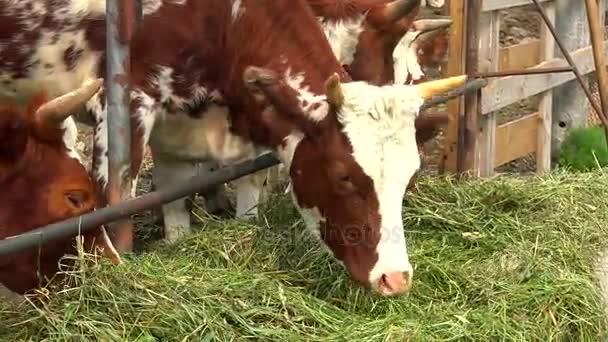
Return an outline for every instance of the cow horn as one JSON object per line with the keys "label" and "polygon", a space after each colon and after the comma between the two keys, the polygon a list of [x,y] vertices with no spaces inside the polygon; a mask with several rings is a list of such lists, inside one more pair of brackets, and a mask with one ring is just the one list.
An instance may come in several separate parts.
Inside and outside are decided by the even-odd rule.
{"label": "cow horn", "polygon": [[413,30],[421,32],[426,32],[446,28],[452,25],[453,21],[449,18],[435,18],[433,19],[421,19],[414,21],[413,26]]}
{"label": "cow horn", "polygon": [[409,14],[416,8],[420,6],[420,0],[395,0],[390,3],[386,4],[384,8],[384,15],[387,20],[392,22],[397,21]]}
{"label": "cow horn", "polygon": [[54,124],[61,124],[66,119],[73,114],[73,111],[90,99],[99,89],[103,83],[103,78],[99,78],[97,79],[88,81],[80,88],[51,100],[40,107],[36,112],[39,122],[53,125]]}
{"label": "cow horn", "polygon": [[337,108],[341,107],[344,101],[344,97],[341,86],[339,76],[336,72],[327,79],[325,83],[327,100],[330,104]]}
{"label": "cow horn", "polygon": [[439,33],[443,31],[437,30],[433,30],[429,31],[423,32],[417,34],[412,42],[421,43],[429,42],[436,38],[439,34]]}
{"label": "cow horn", "polygon": [[426,100],[429,100],[436,96],[463,85],[467,79],[467,75],[461,75],[459,76],[455,76],[443,79],[425,82],[414,86],[418,89],[420,96]]}

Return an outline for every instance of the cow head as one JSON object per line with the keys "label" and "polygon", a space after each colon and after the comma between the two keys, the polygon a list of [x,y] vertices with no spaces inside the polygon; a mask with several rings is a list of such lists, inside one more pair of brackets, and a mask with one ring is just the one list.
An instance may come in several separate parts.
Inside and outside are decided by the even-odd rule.
{"label": "cow head", "polygon": [[433,19],[423,19],[415,21],[411,28],[401,40],[393,52],[392,56],[394,64],[394,82],[400,84],[413,82],[421,80],[425,74],[423,68],[430,67],[436,67],[445,62],[448,47],[447,28],[452,25],[452,20],[448,18],[437,18]]}
{"label": "cow head", "polygon": [[[70,143],[75,139],[74,132],[68,130],[75,127],[70,115],[88,100],[99,88],[103,81],[97,80],[86,84],[81,88],[47,102],[44,95],[35,96],[25,112],[9,106],[0,107],[0,189],[0,237],[16,235],[38,227],[88,212],[94,209],[96,203],[93,183]],[[105,255],[111,257],[116,262],[120,262],[120,258],[115,252],[102,227],[101,229],[85,235],[85,246],[102,248]]]}
{"label": "cow head", "polygon": [[[413,270],[408,257],[402,219],[402,203],[407,185],[420,166],[420,158],[416,141],[415,120],[424,101],[432,97],[462,85],[466,77],[462,76],[415,85],[388,85],[380,87],[363,82],[341,82],[336,73],[326,80],[325,94],[316,95],[324,100],[315,104],[310,102],[302,103],[303,97],[285,90],[290,87],[268,70],[254,67],[245,70],[245,82],[256,86],[272,105],[266,108],[270,128],[287,132],[281,146],[277,150],[282,161],[289,171],[293,201],[307,225],[345,266],[355,280],[383,295],[393,295],[407,292],[411,285]],[[293,123],[290,129],[279,121],[286,117]]]}
{"label": "cow head", "polygon": [[[357,28],[358,33],[357,40],[353,46],[354,50],[352,60],[340,58],[354,80],[364,80],[372,84],[379,85],[390,83],[393,78],[393,70],[391,56],[397,44],[409,28],[420,10],[420,0],[395,0],[372,7],[368,10],[360,12],[367,13],[362,16],[362,21]],[[355,30],[354,26],[348,30]]]}

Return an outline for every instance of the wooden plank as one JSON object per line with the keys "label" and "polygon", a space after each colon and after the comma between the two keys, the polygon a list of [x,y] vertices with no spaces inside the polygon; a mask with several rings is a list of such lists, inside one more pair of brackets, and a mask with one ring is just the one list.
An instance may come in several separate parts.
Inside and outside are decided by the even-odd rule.
{"label": "wooden plank", "polygon": [[[521,100],[538,94],[572,80],[576,77],[569,71],[568,73],[562,73],[516,76],[511,76],[490,80],[487,86],[482,89],[482,100],[481,105],[483,114],[494,111]],[[591,46],[583,48],[570,53],[581,74],[585,75],[595,70]],[[555,67],[565,67],[569,65],[565,59],[558,58],[545,62],[541,63],[534,67],[528,69]],[[608,56],[608,41],[604,41],[604,54]]]}
{"label": "wooden plank", "polygon": [[[539,106],[539,119],[537,127],[536,165],[536,170],[538,174],[544,174],[549,172],[551,168],[551,140],[553,100],[553,92],[549,90],[542,94]],[[550,60],[554,57],[555,45],[555,41],[546,25],[542,25],[541,30],[542,56],[543,60]],[[556,11],[556,4],[552,2],[544,4],[545,12],[552,23],[555,23]]]}
{"label": "wooden plank", "polygon": [[[482,6],[482,11],[485,12],[493,11],[515,7],[520,6],[533,4],[532,0],[484,0]],[[551,1],[553,0],[539,0],[540,3]]]}
{"label": "wooden plank", "polygon": [[499,70],[507,70],[522,69],[532,67],[545,60],[540,58],[540,40],[534,40],[529,42],[517,44],[512,46],[501,48],[499,54]]}
{"label": "wooden plank", "polygon": [[[472,172],[472,174],[478,174],[479,166],[478,140],[479,136],[479,112],[481,91],[474,92],[465,94],[464,99],[464,117],[461,121],[460,142],[458,170],[459,173]],[[465,71],[469,75],[473,75],[478,73],[479,65],[479,39],[480,29],[479,22],[481,17],[480,12],[482,0],[467,0],[466,5],[466,15],[467,21],[465,37],[466,43]],[[465,127],[464,131],[461,126]]]}
{"label": "wooden plank", "polygon": [[[499,62],[500,40],[500,19],[498,10],[484,13],[480,16],[479,29],[479,40],[478,44],[479,54],[479,72],[489,72],[498,70]],[[479,175],[483,177],[493,176],[494,171],[495,142],[496,124],[496,117],[495,113],[490,113],[486,116],[482,116],[480,106],[477,106],[479,121],[480,119],[480,130],[478,139],[479,145],[478,149],[479,157]]]}
{"label": "wooden plank", "polygon": [[[465,21],[464,0],[452,0],[448,3],[450,16],[453,22],[449,31],[449,40],[448,63],[447,68],[444,69],[444,77],[451,76],[460,75],[464,73],[464,29]],[[442,161],[440,164],[440,172],[455,174],[457,171],[459,119],[463,108],[463,101],[461,96],[448,102],[448,109],[450,120],[445,132],[444,148]]]}
{"label": "wooden plank", "polygon": [[537,140],[538,113],[533,113],[516,120],[501,125],[496,128],[495,141],[495,145],[494,168],[516,159],[524,157],[536,150]]}

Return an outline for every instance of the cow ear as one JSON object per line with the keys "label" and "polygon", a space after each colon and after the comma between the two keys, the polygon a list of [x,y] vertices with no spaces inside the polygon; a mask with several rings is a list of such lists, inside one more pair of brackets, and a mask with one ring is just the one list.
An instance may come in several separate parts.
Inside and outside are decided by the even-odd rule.
{"label": "cow ear", "polygon": [[303,112],[296,95],[295,90],[282,82],[279,82],[277,75],[272,70],[251,66],[246,68],[243,74],[243,79],[247,88],[252,92],[253,96],[259,99],[263,98],[275,108],[277,114],[281,116],[307,135],[311,137],[317,136],[320,132],[321,126],[309,119],[307,114]]}
{"label": "cow ear", "polygon": [[439,132],[440,128],[448,124],[450,120],[448,113],[444,112],[435,112],[431,113],[423,113],[418,116],[415,121],[416,137],[416,141],[419,146],[434,138]]}

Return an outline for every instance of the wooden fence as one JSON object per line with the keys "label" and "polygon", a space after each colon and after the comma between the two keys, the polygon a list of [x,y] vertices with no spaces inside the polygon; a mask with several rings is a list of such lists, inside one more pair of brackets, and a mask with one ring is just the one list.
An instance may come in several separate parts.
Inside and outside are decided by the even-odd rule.
{"label": "wooden fence", "polygon": [[[575,79],[574,72],[561,73],[509,76],[489,79],[489,84],[478,93],[476,113],[478,118],[476,133],[473,133],[472,152],[473,158],[465,163],[464,168],[479,176],[491,176],[496,168],[509,162],[536,153],[536,171],[541,174],[551,169],[552,89]],[[539,16],[541,30],[540,38],[508,47],[500,47],[500,23],[499,11],[519,6],[533,4],[532,0],[480,0],[479,21],[467,24],[466,10],[467,0],[449,0],[449,14],[454,21],[450,34],[450,49],[445,76],[465,73],[466,43],[465,39],[466,25],[478,25],[478,72],[486,72],[533,68],[567,67],[568,63],[563,58],[553,58],[556,47],[555,41],[548,28]],[[452,117],[445,136],[442,172],[456,173],[459,144],[458,134],[459,116],[464,112],[464,102],[462,98],[450,102],[447,109]],[[497,125],[497,111],[523,100],[535,96],[539,97],[537,110],[533,113],[503,124]],[[591,45],[570,52],[581,74],[586,75],[595,70]],[[555,23],[556,17],[560,15],[554,0],[541,0],[548,17]],[[603,15],[605,7],[604,0],[598,0]],[[608,41],[605,41],[605,52],[608,56]],[[580,1],[580,6],[584,6],[584,1]]]}

